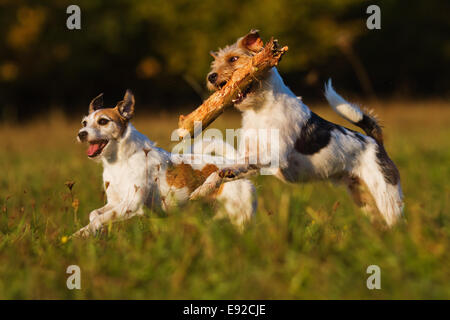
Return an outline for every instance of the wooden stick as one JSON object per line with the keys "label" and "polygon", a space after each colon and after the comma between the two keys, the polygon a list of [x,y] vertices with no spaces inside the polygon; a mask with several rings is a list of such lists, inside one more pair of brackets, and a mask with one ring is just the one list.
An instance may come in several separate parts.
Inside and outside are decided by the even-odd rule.
{"label": "wooden stick", "polygon": [[192,137],[194,136],[194,122],[198,121],[202,123],[202,131],[216,119],[228,107],[234,104],[232,101],[238,97],[239,93],[244,92],[252,82],[260,78],[273,67],[277,65],[284,53],[288,50],[287,46],[279,48],[277,40],[271,38],[264,48],[254,56],[249,64],[235,71],[230,79],[225,86],[213,94],[200,106],[188,115],[184,116],[180,114],[178,126],[178,133],[181,138],[188,134]]}

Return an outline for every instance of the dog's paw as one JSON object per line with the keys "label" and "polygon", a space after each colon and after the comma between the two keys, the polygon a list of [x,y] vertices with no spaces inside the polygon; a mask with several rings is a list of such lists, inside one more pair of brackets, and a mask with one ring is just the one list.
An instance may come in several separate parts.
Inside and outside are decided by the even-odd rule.
{"label": "dog's paw", "polygon": [[234,178],[240,173],[239,170],[237,170],[233,168],[224,168],[219,171],[219,177],[223,179],[224,178]]}
{"label": "dog's paw", "polygon": [[90,236],[94,236],[100,232],[103,227],[103,225],[100,220],[101,219],[95,218],[90,223],[73,234],[71,237],[76,238],[87,238]]}
{"label": "dog's paw", "polygon": [[103,227],[103,225],[101,221],[100,222],[100,218],[97,218],[95,219],[89,223],[88,227],[92,235],[93,234],[97,234]]}
{"label": "dog's paw", "polygon": [[76,232],[70,237],[75,238],[88,238],[91,234],[90,230],[89,229],[89,225],[87,225]]}

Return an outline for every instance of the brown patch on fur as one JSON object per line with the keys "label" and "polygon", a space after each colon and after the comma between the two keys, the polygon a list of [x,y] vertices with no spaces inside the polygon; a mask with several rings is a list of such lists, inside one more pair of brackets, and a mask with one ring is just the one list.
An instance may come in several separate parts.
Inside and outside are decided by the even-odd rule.
{"label": "brown patch on fur", "polygon": [[[251,60],[254,53],[250,51],[240,48],[235,44],[220,50],[217,54],[217,56],[211,65],[211,73],[218,73],[217,79],[214,84],[208,81],[207,82],[207,86],[211,91],[218,90],[220,85],[224,82],[228,82],[232,76],[235,70],[239,69],[247,65],[250,60]],[[232,62],[229,60],[233,57],[239,57],[236,61]]]}
{"label": "brown patch on fur", "polygon": [[254,52],[258,52],[259,51],[263,48],[264,44],[256,30],[253,30],[245,36],[241,38],[237,41],[238,45],[243,48]]}
{"label": "brown patch on fur", "polygon": [[350,194],[352,198],[357,205],[359,207],[365,210],[368,215],[369,215],[370,219],[374,222],[379,219],[379,215],[376,214],[378,211],[374,200],[367,187],[363,181],[355,176],[346,176],[342,178],[342,179],[347,186]]}
{"label": "brown patch on fur", "polygon": [[364,206],[369,202],[371,201],[371,196],[363,186],[363,184],[359,178],[355,176],[348,176],[345,180],[346,183],[352,197],[355,202],[359,207],[363,207]]}
{"label": "brown patch on fur", "polygon": [[113,108],[107,108],[99,110],[95,115],[95,122],[98,126],[97,122],[100,117],[105,116],[112,120],[118,127],[119,129],[119,136],[123,136],[122,135],[126,128],[128,124],[128,120],[122,117],[119,112],[117,108],[117,107]]}
{"label": "brown patch on fur", "polygon": [[208,164],[204,166],[201,171],[202,174],[205,178],[206,179],[209,175],[218,170],[218,167],[216,165],[212,164]]}
{"label": "brown patch on fur", "polygon": [[208,164],[203,167],[202,170],[197,170],[193,169],[191,165],[183,163],[177,165],[173,165],[168,168],[166,172],[166,179],[168,184],[176,188],[180,188],[187,187],[190,193],[203,183],[210,174],[218,170],[217,166],[213,164]]}
{"label": "brown patch on fur", "polygon": [[[207,86],[211,91],[218,90],[222,83],[229,81],[235,70],[239,69],[247,65],[249,60],[259,51],[262,49],[264,44],[256,30],[252,30],[250,33],[240,38],[233,44],[221,49],[213,54],[214,60],[211,64],[211,70],[209,74],[213,73],[217,73],[217,78],[214,84],[207,80]],[[237,61],[231,61],[231,57],[238,57]]]}
{"label": "brown patch on fur", "polygon": [[211,193],[204,198],[203,199],[203,200],[212,202],[213,204],[216,199],[223,191],[224,187],[224,183],[223,183]]}
{"label": "brown patch on fur", "polygon": [[219,188],[216,191],[215,190],[211,196],[215,198],[216,197],[221,194],[224,188],[224,183],[222,183]]}
{"label": "brown patch on fur", "polygon": [[105,190],[107,190],[110,184],[110,182],[109,181],[105,181]]}

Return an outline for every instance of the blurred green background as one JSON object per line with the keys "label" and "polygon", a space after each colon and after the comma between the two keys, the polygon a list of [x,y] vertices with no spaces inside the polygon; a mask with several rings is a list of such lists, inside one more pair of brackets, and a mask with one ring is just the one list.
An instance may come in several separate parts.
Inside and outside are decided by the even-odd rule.
{"label": "blurred green background", "polygon": [[[450,18],[450,2],[445,0],[421,1],[302,0],[200,1],[194,0],[108,1],[90,0],[80,1],[50,0],[42,1],[0,0],[0,117],[6,120],[24,120],[44,110],[61,108],[67,111],[84,111],[89,100],[100,92],[105,92],[107,103],[115,103],[127,88],[133,89],[139,101],[150,109],[169,109],[181,106],[195,107],[206,95],[204,79],[212,59],[207,52],[230,43],[253,28],[258,28],[264,40],[274,36],[290,48],[279,67],[289,87],[309,101],[322,97],[322,83],[331,76],[341,89],[370,99],[376,96],[415,97],[448,97],[450,85]],[[81,30],[70,31],[66,27],[66,7],[75,3],[81,7]],[[375,3],[381,7],[381,30],[367,30],[366,25],[366,7]]]}
{"label": "blurred green background", "polygon": [[[201,1],[187,0],[159,1],[70,1],[56,0],[38,1],[0,0],[0,203],[0,299],[353,299],[450,299],[450,111],[450,31],[450,1],[363,1],[347,0],[267,1]],[[207,94],[204,81],[211,59],[209,51],[233,42],[252,28],[259,28],[264,39],[274,36],[290,48],[280,65],[283,79],[313,110],[326,119],[347,126],[347,122],[326,106],[322,96],[323,82],[332,76],[337,90],[347,98],[375,109],[384,126],[386,149],[400,170],[405,198],[405,219],[390,231],[374,224],[355,206],[344,188],[331,186],[330,182],[289,185],[267,175],[253,178],[258,194],[258,209],[255,219],[241,235],[227,221],[212,220],[214,211],[210,204],[198,200],[165,217],[147,209],[145,216],[110,225],[102,235],[85,240],[69,240],[68,236],[86,224],[90,211],[105,204],[101,165],[86,159],[83,145],[75,143],[81,117],[93,97],[102,91],[109,106],[121,99],[126,88],[133,89],[137,99],[137,117],[132,121],[138,130],[167,150],[171,150],[170,134],[176,126],[178,115],[193,110]],[[81,31],[69,31],[66,27],[66,6],[77,3],[81,8]],[[82,271],[82,290],[68,290],[66,267],[73,264],[79,265]],[[382,273],[382,290],[368,290],[366,267],[373,264],[380,266]],[[240,127],[241,115],[229,109],[212,126],[221,129]],[[371,3],[381,6],[381,30],[368,30],[366,9]]]}

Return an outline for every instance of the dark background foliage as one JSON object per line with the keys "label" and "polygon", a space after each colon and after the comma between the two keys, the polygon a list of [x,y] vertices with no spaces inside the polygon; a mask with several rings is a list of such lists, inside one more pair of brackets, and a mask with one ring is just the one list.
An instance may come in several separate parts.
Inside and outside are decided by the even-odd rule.
{"label": "dark background foliage", "polygon": [[[365,98],[385,96],[448,98],[450,85],[450,18],[450,4],[447,0],[424,1],[401,1],[389,0],[372,2],[356,0],[252,0],[248,1],[152,0],[148,1],[122,0],[101,1],[97,0],[70,1],[60,0],[34,1],[12,0],[0,0],[0,118],[24,120],[44,110],[61,107],[65,112],[84,111],[91,98],[101,92],[105,93],[107,103],[115,103],[127,88],[131,88],[141,103],[149,109],[165,110],[181,106],[195,107],[207,94],[204,81],[211,59],[209,51],[232,42],[253,28],[258,28],[264,40],[273,35],[290,48],[280,65],[285,80],[296,93],[312,100],[321,98],[323,82],[331,76],[340,89]],[[70,31],[66,27],[66,7],[77,3],[81,9],[82,29]],[[366,25],[366,7],[371,4],[378,4],[381,9],[381,30],[367,30]]]}

